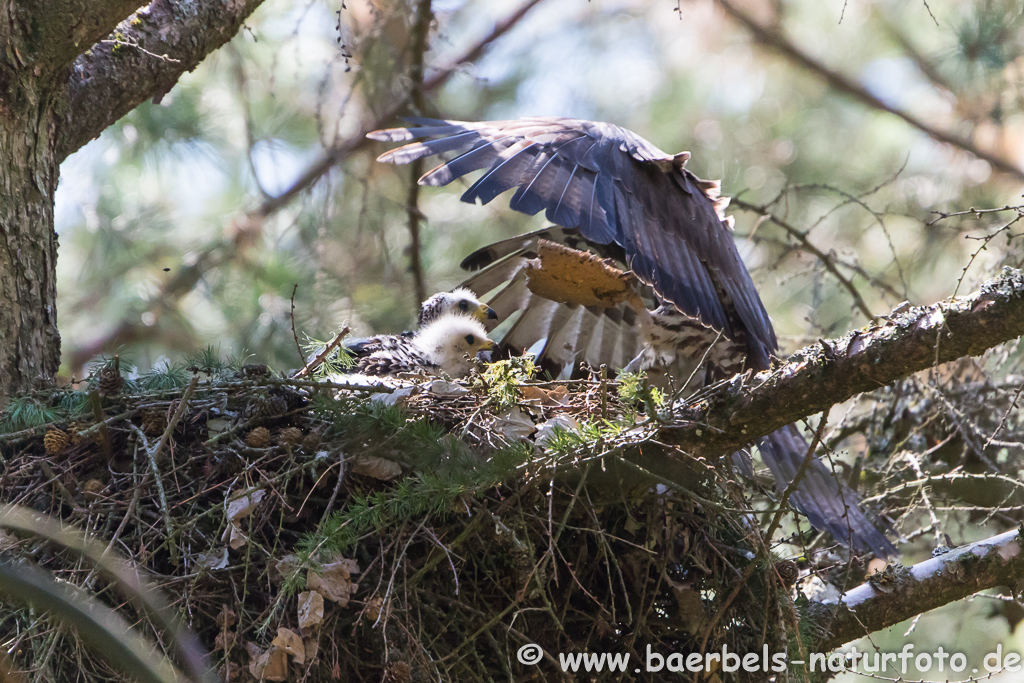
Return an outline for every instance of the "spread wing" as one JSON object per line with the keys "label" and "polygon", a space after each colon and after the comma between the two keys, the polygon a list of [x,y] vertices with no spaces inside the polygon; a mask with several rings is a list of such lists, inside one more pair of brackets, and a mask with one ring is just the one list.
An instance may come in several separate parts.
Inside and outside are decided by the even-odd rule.
{"label": "spread wing", "polygon": [[[626,302],[610,307],[573,305],[550,300],[531,291],[527,285],[527,263],[538,257],[540,240],[546,240],[585,250],[588,246],[574,230],[553,226],[488,245],[468,256],[462,263],[463,268],[476,271],[460,285],[481,294],[481,299],[494,309],[502,322],[491,335],[501,349],[506,349],[516,356],[528,351],[536,355],[536,362],[554,377],[570,378],[581,361],[594,368],[604,365],[612,369],[622,368],[634,358],[641,348],[641,341],[636,324],[637,312]],[[598,249],[599,256],[615,257],[612,251]]]}
{"label": "spread wing", "polygon": [[737,250],[728,222],[721,216],[725,201],[718,199],[718,184],[701,180],[682,166],[689,154],[668,155],[634,133],[611,124],[552,117],[541,117],[512,121],[474,123],[412,118],[417,127],[389,129],[369,134],[371,139],[389,141],[421,140],[382,154],[379,161],[401,164],[440,153],[454,152],[455,157],[422,176],[421,184],[440,186],[481,168],[486,170],[462,196],[463,201],[486,203],[514,187],[510,208],[532,215],[544,210],[547,218],[558,225],[578,230],[580,237],[593,244],[618,247],[632,271],[663,299],[748,348],[748,364],[758,369],[766,368],[777,343],[771,323]]}

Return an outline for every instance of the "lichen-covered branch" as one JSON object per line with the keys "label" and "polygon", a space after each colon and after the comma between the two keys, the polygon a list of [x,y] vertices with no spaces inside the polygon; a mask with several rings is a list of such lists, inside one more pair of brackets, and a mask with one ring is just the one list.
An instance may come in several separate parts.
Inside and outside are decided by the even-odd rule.
{"label": "lichen-covered branch", "polygon": [[993,347],[1024,335],[1024,272],[1008,268],[971,295],[893,314],[884,324],[870,326],[798,351],[783,366],[751,376],[739,375],[691,400],[665,429],[663,439],[693,455],[716,456],[728,454],[771,432],[864,392],[887,385],[913,373],[966,356],[976,356]]}
{"label": "lichen-covered branch", "polygon": [[843,594],[838,603],[831,604],[832,616],[826,627],[827,633],[815,648],[819,651],[828,651],[863,636],[984,590],[1004,586],[1018,590],[1024,578],[1024,555],[1021,551],[1020,528],[951,551],[909,567],[898,565],[872,577],[869,581]]}
{"label": "lichen-covered branch", "polygon": [[96,44],[75,61],[69,84],[71,107],[62,128],[58,149],[61,160],[98,135],[107,127],[145,100],[152,98],[158,100],[172,88],[182,74],[193,69],[210,53],[227,42],[237,33],[245,19],[261,4],[262,0],[156,0],[137,13],[132,22],[107,40]]}
{"label": "lichen-covered branch", "polygon": [[3,22],[5,29],[0,29],[1,38],[14,40],[17,44],[14,54],[23,62],[23,66],[37,68],[40,74],[52,74],[68,65],[85,50],[110,33],[121,21],[146,4],[146,0],[106,0],[102,2],[83,2],[79,0],[52,0],[46,3],[35,0],[22,0],[17,2],[3,3],[3,16],[16,17],[16,21]]}

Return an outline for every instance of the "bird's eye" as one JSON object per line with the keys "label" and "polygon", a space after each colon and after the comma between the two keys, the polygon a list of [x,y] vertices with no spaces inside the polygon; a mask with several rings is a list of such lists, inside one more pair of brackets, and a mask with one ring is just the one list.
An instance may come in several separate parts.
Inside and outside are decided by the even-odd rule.
{"label": "bird's eye", "polygon": [[465,300],[461,300],[458,305],[458,308],[463,311],[466,311],[468,308],[468,302]]}
{"label": "bird's eye", "polygon": [[471,334],[465,336],[467,343],[471,345],[475,344],[475,336]]}

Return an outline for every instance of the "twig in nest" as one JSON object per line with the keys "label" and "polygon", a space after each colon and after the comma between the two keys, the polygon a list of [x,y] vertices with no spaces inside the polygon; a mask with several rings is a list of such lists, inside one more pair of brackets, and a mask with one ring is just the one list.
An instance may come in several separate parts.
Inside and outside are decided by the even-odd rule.
{"label": "twig in nest", "polygon": [[778,508],[772,521],[764,535],[756,535],[762,541],[756,557],[748,564],[739,580],[732,591],[709,621],[702,634],[699,652],[704,653],[709,638],[714,629],[739,594],[747,584],[761,560],[769,554],[768,544],[781,523],[783,517],[789,510],[787,503],[790,496],[796,489],[798,484],[804,476],[823,437],[824,429],[831,407],[824,411],[817,430],[800,467],[780,498]]}
{"label": "twig in nest", "polygon": [[290,319],[291,329],[298,354],[300,359],[304,365],[303,370],[306,370],[308,366],[306,365],[304,355],[297,337],[295,326],[295,297],[299,283],[295,283],[293,287],[293,291],[290,298]]}
{"label": "twig in nest", "polygon": [[89,394],[89,399],[94,417],[99,427],[99,434],[100,440],[103,450],[108,462],[113,459],[110,437],[105,421],[106,416],[103,411],[101,400],[98,391],[94,389]]}
{"label": "twig in nest", "polygon": [[[299,379],[317,369],[348,334],[350,330],[349,326],[345,326],[326,347],[309,362],[304,361],[304,367],[294,374],[290,379]],[[293,326],[293,336],[294,334],[294,324]]]}

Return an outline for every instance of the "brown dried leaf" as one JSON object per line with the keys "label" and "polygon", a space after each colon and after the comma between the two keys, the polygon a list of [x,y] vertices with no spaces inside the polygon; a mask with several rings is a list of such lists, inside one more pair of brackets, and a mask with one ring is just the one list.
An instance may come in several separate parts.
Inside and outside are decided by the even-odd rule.
{"label": "brown dried leaf", "polygon": [[303,643],[305,652],[305,657],[307,661],[312,662],[316,657],[319,651],[319,646],[318,639],[313,637],[307,637],[303,639]]}
{"label": "brown dried leaf", "polygon": [[3,530],[0,530],[0,550],[5,551],[15,549],[18,545],[19,539],[13,535]]}
{"label": "brown dried leaf", "polygon": [[351,575],[359,573],[359,569],[355,560],[343,559],[323,565],[319,574],[312,570],[308,570],[306,586],[311,590],[315,590],[328,599],[333,601],[342,607],[347,605],[351,596],[358,588],[358,584],[351,582]]}
{"label": "brown dried leaf", "polygon": [[[236,550],[244,546],[247,542],[247,537],[241,529],[237,522],[232,521],[225,529],[220,540],[227,542],[231,549]],[[226,550],[225,552],[225,561],[226,559]]]}
{"label": "brown dried leaf", "polygon": [[509,440],[519,440],[527,438],[535,430],[535,426],[532,420],[519,407],[514,407],[508,411],[497,416],[494,423],[494,430]]}
{"label": "brown dried leaf", "polygon": [[230,501],[227,505],[228,518],[232,521],[236,521],[250,514],[264,497],[266,492],[262,489],[250,489],[248,493],[240,498]]}
{"label": "brown dried leaf", "polygon": [[233,626],[237,621],[237,615],[233,610],[226,605],[225,604],[215,618],[215,623],[221,628]]}
{"label": "brown dried leaf", "polygon": [[365,613],[368,619],[373,622],[376,622],[380,615],[383,604],[383,597],[377,596],[369,600],[366,604]]}
{"label": "brown dried leaf", "polygon": [[290,629],[281,627],[278,631],[277,635],[272,642],[272,646],[277,647],[291,655],[295,663],[300,665],[304,663],[305,659],[305,649],[302,639],[299,635]]}
{"label": "brown dried leaf", "polygon": [[286,681],[288,676],[288,657],[286,652],[282,649],[273,646],[266,652],[255,656],[249,665],[249,672],[258,680],[277,682]]}
{"label": "brown dried leaf", "polygon": [[215,637],[214,646],[215,650],[226,650],[232,647],[237,635],[234,631],[224,630],[220,630]]}
{"label": "brown dried leaf", "polygon": [[359,475],[368,476],[379,480],[386,481],[392,480],[401,474],[401,466],[396,462],[375,456],[367,455],[360,455],[355,460],[352,466],[352,472]]}
{"label": "brown dried leaf", "polygon": [[305,630],[317,625],[323,621],[324,613],[324,602],[323,595],[316,591],[311,590],[306,592],[300,593],[298,597],[298,620],[300,629]]}

